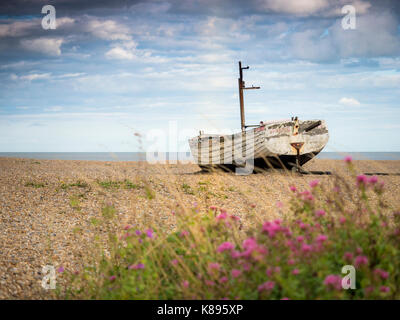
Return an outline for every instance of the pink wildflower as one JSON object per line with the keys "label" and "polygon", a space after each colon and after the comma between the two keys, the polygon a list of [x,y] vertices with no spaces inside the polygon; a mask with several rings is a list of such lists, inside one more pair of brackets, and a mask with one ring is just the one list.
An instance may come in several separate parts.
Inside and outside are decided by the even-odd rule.
{"label": "pink wildflower", "polygon": [[295,268],[294,270],[293,268],[292,274],[294,275],[298,275],[300,273],[299,269]]}
{"label": "pink wildflower", "polygon": [[251,237],[244,240],[242,245],[244,249],[245,249],[248,254],[252,254],[250,253],[257,248],[257,243],[255,239]]}
{"label": "pink wildflower", "polygon": [[219,281],[220,283],[224,283],[228,281],[228,278],[225,276],[224,276],[220,278]]}
{"label": "pink wildflower", "polygon": [[380,289],[381,292],[386,293],[390,291],[390,288],[386,286],[381,286]]}
{"label": "pink wildflower", "polygon": [[109,277],[109,281],[111,281],[111,282],[115,280],[117,278],[115,277],[117,276],[113,275]]}
{"label": "pink wildflower", "polygon": [[324,210],[320,209],[321,210],[317,210],[315,213],[317,217],[320,217],[325,216],[326,212]]}
{"label": "pink wildflower", "polygon": [[282,300],[291,300],[287,297],[283,297],[283,298],[280,299]]}
{"label": "pink wildflower", "polygon": [[235,259],[239,258],[241,256],[240,252],[236,250],[232,250],[231,253],[231,257]]}
{"label": "pink wildflower", "polygon": [[365,175],[358,175],[356,178],[357,184],[358,186],[363,185],[365,185],[366,184],[368,179],[367,178]]}
{"label": "pink wildflower", "polygon": [[368,263],[368,258],[366,256],[360,255],[355,258],[355,265],[356,267],[360,267],[364,265],[367,265]]}
{"label": "pink wildflower", "polygon": [[364,290],[366,294],[367,295],[368,295],[373,292],[375,288],[373,286],[369,286],[364,289]]}
{"label": "pink wildflower", "polygon": [[246,271],[250,271],[251,267],[252,266],[248,263],[244,263],[243,266],[243,270]]}
{"label": "pink wildflower", "polygon": [[321,243],[327,240],[327,236],[325,235],[318,235],[316,239],[316,241]]}
{"label": "pink wildflower", "polygon": [[305,252],[309,252],[313,249],[312,248],[311,246],[307,244],[303,244],[302,247],[302,251]]}
{"label": "pink wildflower", "polygon": [[236,278],[240,276],[241,275],[241,271],[237,269],[232,269],[231,274],[233,278]]}
{"label": "pink wildflower", "polygon": [[61,266],[57,269],[57,272],[62,273],[66,270],[63,268],[65,267]]}
{"label": "pink wildflower", "polygon": [[275,286],[275,282],[271,281],[268,281],[258,286],[258,290],[259,292],[264,291],[271,291]]}
{"label": "pink wildflower", "polygon": [[300,222],[299,225],[300,228],[304,230],[305,229],[307,228],[307,225],[302,222]]}
{"label": "pink wildflower", "polygon": [[188,236],[190,233],[188,231],[184,230],[182,232],[181,230],[180,237],[183,237],[181,238]]}
{"label": "pink wildflower", "polygon": [[378,178],[375,176],[373,176],[368,179],[368,183],[373,185],[377,183],[378,182]]}
{"label": "pink wildflower", "polygon": [[132,236],[132,234],[128,232],[124,234],[121,238],[122,239],[126,239],[131,236]]}
{"label": "pink wildflower", "polygon": [[337,290],[340,290],[341,288],[341,278],[339,275],[335,275],[331,274],[332,275],[329,275],[325,278],[324,283],[327,287],[333,288]]}
{"label": "pink wildflower", "polygon": [[171,264],[175,266],[178,264],[178,260],[177,259],[173,259],[172,261],[171,259]]}
{"label": "pink wildflower", "polygon": [[290,190],[293,192],[296,192],[297,190],[298,189],[294,186],[290,186]]}
{"label": "pink wildflower", "polygon": [[389,277],[389,273],[383,270],[382,269],[380,275],[382,279],[387,279]]}
{"label": "pink wildflower", "polygon": [[124,228],[124,230],[128,230],[132,228],[132,226],[128,225],[127,224]]}
{"label": "pink wildflower", "polygon": [[134,264],[129,266],[128,269],[138,270],[146,268],[144,267],[146,266],[142,263],[137,263],[139,264]]}
{"label": "pink wildflower", "polygon": [[182,285],[184,288],[188,288],[189,286],[189,282],[186,280],[185,279],[182,283]]}
{"label": "pink wildflower", "polygon": [[220,269],[220,264],[218,263],[209,263],[208,268],[210,270],[215,270],[219,271]]}
{"label": "pink wildflower", "polygon": [[339,220],[340,223],[343,224],[346,222],[346,218],[344,217],[340,217]]}
{"label": "pink wildflower", "polygon": [[136,230],[135,233],[136,235],[140,236],[141,235],[141,231],[140,230]]}
{"label": "pink wildflower", "polygon": [[245,240],[244,240],[242,245],[244,250],[241,255],[244,257],[248,257],[252,256],[254,259],[259,260],[263,257],[263,255],[267,253],[267,251],[265,248],[258,245],[255,239],[250,237]]}
{"label": "pink wildflower", "polygon": [[288,227],[285,227],[281,228],[281,230],[287,237],[291,237],[292,235],[292,233]]}
{"label": "pink wildflower", "polygon": [[353,260],[353,253],[349,252],[345,252],[344,255],[344,261],[345,259],[348,263],[349,262]]}
{"label": "pink wildflower", "polygon": [[386,271],[378,268],[374,270],[374,273],[379,275],[382,279],[387,279],[389,277],[389,273]]}
{"label": "pink wildflower", "polygon": [[209,209],[215,211],[217,210],[217,207],[215,206],[210,206]]}
{"label": "pink wildflower", "polygon": [[234,249],[235,245],[230,242],[224,242],[218,247],[217,251],[220,252],[226,251]]}
{"label": "pink wildflower", "polygon": [[274,222],[270,222],[268,221],[263,224],[262,228],[263,232],[266,232],[270,238],[273,238],[277,232],[281,231],[281,227],[280,225],[281,221],[279,220],[275,220]]}
{"label": "pink wildflower", "polygon": [[149,238],[153,238],[153,230],[149,228],[149,229],[146,230],[146,234]]}
{"label": "pink wildflower", "polygon": [[312,180],[309,184],[311,188],[315,188],[319,183],[319,180]]}
{"label": "pink wildflower", "polygon": [[304,236],[298,236],[297,239],[297,241],[301,243],[302,242],[304,241]]}
{"label": "pink wildflower", "polygon": [[344,158],[344,162],[348,164],[350,164],[352,161],[352,157],[351,156],[347,156]]}
{"label": "pink wildflower", "polygon": [[228,216],[226,212],[223,212],[219,214],[216,218],[218,220],[225,220],[227,217]]}
{"label": "pink wildflower", "polygon": [[206,285],[211,287],[215,285],[215,282],[214,282],[210,280],[205,280],[205,283]]}

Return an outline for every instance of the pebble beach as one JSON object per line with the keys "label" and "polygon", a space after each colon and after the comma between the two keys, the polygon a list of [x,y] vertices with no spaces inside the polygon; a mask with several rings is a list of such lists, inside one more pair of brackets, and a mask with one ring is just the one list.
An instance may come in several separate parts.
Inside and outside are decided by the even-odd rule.
{"label": "pebble beach", "polygon": [[[167,232],[175,229],[174,211],[178,205],[205,211],[209,206],[216,206],[242,218],[244,225],[249,214],[255,215],[258,220],[277,218],[285,214],[285,209],[291,198],[290,186],[295,185],[299,190],[307,188],[310,181],[317,179],[328,186],[332,180],[332,175],[300,175],[282,170],[270,170],[260,173],[243,176],[222,172],[202,173],[196,164],[153,165],[143,162],[120,162],[0,158],[0,299],[55,299],[54,290],[42,289],[42,267],[46,265],[73,271],[81,269],[92,249],[93,239],[96,233],[102,234],[102,228],[93,226],[93,221],[101,217],[103,207],[115,208],[115,229],[120,230],[126,225],[142,228],[150,225]],[[357,173],[400,173],[400,161],[382,161],[360,160],[353,163]],[[350,175],[343,160],[324,160],[314,159],[305,165],[306,170],[327,171],[344,176]],[[385,175],[378,178],[385,182],[385,199],[395,209],[400,209],[400,175]],[[61,271],[57,276],[58,281],[62,281]]]}

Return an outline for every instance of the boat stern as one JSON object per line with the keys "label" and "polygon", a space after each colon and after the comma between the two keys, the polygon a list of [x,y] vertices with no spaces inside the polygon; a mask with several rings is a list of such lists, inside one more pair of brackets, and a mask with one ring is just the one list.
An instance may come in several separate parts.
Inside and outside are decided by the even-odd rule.
{"label": "boat stern", "polygon": [[308,154],[318,154],[325,146],[329,139],[328,129],[324,120],[309,120],[301,121],[296,118],[295,119],[281,122],[267,126],[267,129],[265,133],[265,141],[266,147],[272,154],[288,156],[294,156]]}

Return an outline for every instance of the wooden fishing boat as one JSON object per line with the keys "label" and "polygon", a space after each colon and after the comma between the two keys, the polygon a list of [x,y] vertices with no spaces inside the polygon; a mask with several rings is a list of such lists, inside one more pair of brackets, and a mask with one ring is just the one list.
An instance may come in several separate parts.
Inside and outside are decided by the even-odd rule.
{"label": "wooden fishing boat", "polygon": [[262,121],[257,125],[245,125],[243,90],[252,89],[259,89],[259,87],[246,87],[243,78],[243,69],[249,69],[249,67],[243,67],[239,61],[239,80],[238,78],[241,122],[241,132],[230,135],[205,134],[202,132],[196,137],[189,139],[189,143],[194,161],[204,170],[209,170],[215,168],[221,168],[227,170],[233,170],[238,167],[244,167],[248,164],[263,168],[268,167],[279,167],[301,171],[301,166],[318,154],[325,146],[329,138],[328,130],[324,120],[300,120],[296,117],[287,120],[269,121]]}

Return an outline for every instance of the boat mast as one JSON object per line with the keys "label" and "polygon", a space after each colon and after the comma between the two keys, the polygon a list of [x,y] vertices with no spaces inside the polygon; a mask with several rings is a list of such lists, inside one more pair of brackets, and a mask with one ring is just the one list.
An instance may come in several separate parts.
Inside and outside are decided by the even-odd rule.
{"label": "boat mast", "polygon": [[241,72],[245,69],[249,69],[249,66],[245,67],[242,67],[241,61],[239,61],[239,76],[238,80],[239,92],[240,108],[241,124],[241,130],[244,131],[247,127],[251,127],[245,125],[244,103],[243,90],[252,89],[260,89],[260,87],[250,86],[252,87],[245,87],[245,83],[243,80],[243,72]]}

